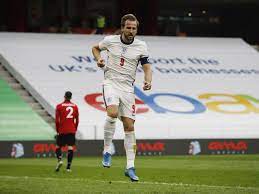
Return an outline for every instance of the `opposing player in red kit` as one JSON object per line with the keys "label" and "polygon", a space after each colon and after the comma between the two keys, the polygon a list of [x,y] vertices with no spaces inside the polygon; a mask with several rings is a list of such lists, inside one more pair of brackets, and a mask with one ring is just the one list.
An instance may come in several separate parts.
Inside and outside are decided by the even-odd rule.
{"label": "opposing player in red kit", "polygon": [[55,117],[57,137],[56,140],[56,154],[58,161],[56,168],[57,173],[60,169],[63,163],[62,158],[62,153],[61,149],[62,147],[67,145],[68,146],[67,159],[67,165],[66,169],[69,173],[71,170],[71,165],[73,158],[73,145],[74,147],[76,141],[75,139],[75,135],[78,127],[79,121],[79,113],[77,105],[71,102],[72,94],[70,91],[66,91],[68,92],[65,92],[64,101],[56,106],[56,117]]}

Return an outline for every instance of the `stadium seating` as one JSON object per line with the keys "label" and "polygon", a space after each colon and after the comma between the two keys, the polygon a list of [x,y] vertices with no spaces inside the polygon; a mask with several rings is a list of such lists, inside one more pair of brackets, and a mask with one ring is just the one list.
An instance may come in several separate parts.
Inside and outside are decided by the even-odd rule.
{"label": "stadium seating", "polygon": [[54,139],[54,135],[55,133],[53,129],[38,115],[33,111],[29,105],[24,102],[7,84],[0,76],[0,107],[0,141],[15,140],[50,140]]}

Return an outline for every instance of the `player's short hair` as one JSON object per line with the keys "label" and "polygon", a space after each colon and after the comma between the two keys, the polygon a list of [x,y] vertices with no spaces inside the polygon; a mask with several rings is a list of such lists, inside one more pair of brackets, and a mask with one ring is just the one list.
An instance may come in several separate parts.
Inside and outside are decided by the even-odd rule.
{"label": "player's short hair", "polygon": [[70,100],[72,97],[72,92],[68,91],[65,92],[65,97],[64,95],[65,99]]}
{"label": "player's short hair", "polygon": [[134,21],[138,22],[137,23],[137,26],[139,26],[139,22],[136,17],[135,15],[131,14],[128,14],[124,15],[121,19],[121,27],[123,28],[124,27],[127,20]]}

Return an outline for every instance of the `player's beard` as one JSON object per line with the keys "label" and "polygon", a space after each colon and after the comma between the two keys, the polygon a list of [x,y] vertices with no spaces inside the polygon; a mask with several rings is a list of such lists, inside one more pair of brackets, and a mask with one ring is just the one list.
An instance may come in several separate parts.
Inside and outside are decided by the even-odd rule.
{"label": "player's beard", "polygon": [[132,34],[128,34],[130,35],[125,36],[125,38],[127,41],[128,42],[132,42],[134,39],[134,35]]}

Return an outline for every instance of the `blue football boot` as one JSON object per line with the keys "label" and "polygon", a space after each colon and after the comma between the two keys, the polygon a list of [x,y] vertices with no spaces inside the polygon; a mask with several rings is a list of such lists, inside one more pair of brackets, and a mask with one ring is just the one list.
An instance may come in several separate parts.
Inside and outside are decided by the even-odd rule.
{"label": "blue football boot", "polygon": [[111,154],[107,152],[103,155],[103,159],[102,163],[103,167],[110,168],[111,164]]}
{"label": "blue football boot", "polygon": [[137,175],[136,177],[135,168],[133,167],[130,168],[125,170],[125,176],[129,177],[131,180],[131,181],[135,182],[139,181],[139,177]]}

